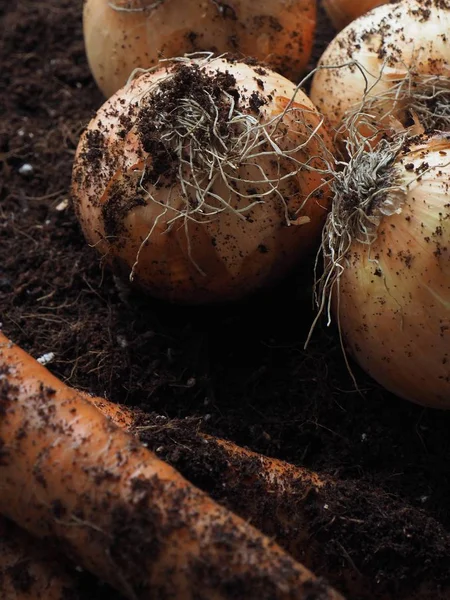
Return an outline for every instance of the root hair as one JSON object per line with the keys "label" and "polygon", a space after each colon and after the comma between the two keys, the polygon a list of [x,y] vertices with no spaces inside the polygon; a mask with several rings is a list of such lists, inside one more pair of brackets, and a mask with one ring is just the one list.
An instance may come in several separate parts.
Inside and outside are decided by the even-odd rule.
{"label": "root hair", "polygon": [[[402,149],[407,138],[406,132],[391,140],[382,139],[373,149],[368,149],[362,144],[358,143],[359,137],[356,131],[351,130],[348,145],[352,152],[348,161],[337,161],[333,179],[330,184],[334,199],[323,230],[321,247],[316,257],[315,270],[314,301],[317,312],[304,347],[308,345],[315,326],[325,312],[328,326],[331,322],[331,306],[333,294],[337,294],[337,302],[339,303],[339,292],[340,278],[348,263],[351,246],[355,242],[370,246],[377,238],[377,232],[382,218],[400,212],[406,193],[406,187],[402,185],[394,164]],[[342,346],[340,325],[338,316],[338,327]],[[319,267],[322,262],[323,267],[319,276]]]}
{"label": "root hair", "polygon": [[[164,175],[152,186],[146,186],[145,181],[151,169],[144,165],[139,184],[140,190],[150,201],[175,214],[167,222],[167,228],[171,228],[178,221],[182,220],[188,239],[188,249],[191,260],[199,272],[203,273],[191,255],[188,230],[188,222],[203,223],[216,219],[225,211],[231,212],[244,222],[253,208],[271,198],[276,200],[284,212],[286,225],[298,225],[305,221],[298,217],[298,213],[316,190],[311,191],[294,214],[288,209],[285,185],[297,178],[300,171],[313,171],[321,174],[323,181],[319,188],[327,185],[331,174],[329,166],[334,158],[320,134],[324,119],[316,123],[307,117],[318,114],[311,108],[295,105],[295,97],[303,84],[303,80],[296,88],[295,94],[279,114],[262,123],[258,117],[242,110],[234,94],[221,91],[220,104],[205,87],[201,102],[192,93],[180,97],[174,109],[158,111],[151,122],[168,154],[175,157],[177,171],[172,186],[180,185],[182,206],[176,210],[170,196],[162,203],[154,189],[163,182]],[[159,65],[151,69],[136,69],[129,78],[129,86],[137,75],[161,69],[161,64],[192,64],[192,58],[199,68],[222,58],[227,55],[215,56],[211,53],[193,53],[181,57],[161,60]],[[176,68],[147,88],[137,99],[140,107],[148,106],[160,87],[175,76]],[[276,172],[268,175],[259,163],[261,158],[276,164]],[[220,196],[213,190],[218,183],[227,193]],[[314,140],[317,155],[309,154],[310,144]],[[138,262],[141,246],[131,273],[133,279]],[[223,119],[223,106],[228,106],[227,119]],[[294,124],[300,121],[302,125],[303,135]],[[249,173],[248,179],[242,179],[242,171]],[[148,243],[153,227],[142,244]],[[246,183],[245,190],[238,186]]]}
{"label": "root hair", "polygon": [[[394,69],[387,71],[389,62],[386,58],[377,77],[356,61],[352,62],[353,67],[358,68],[365,80],[365,87],[362,99],[347,111],[341,125],[337,129],[337,135],[346,135],[358,122],[360,130],[364,126],[365,134],[358,136],[355,130],[353,138],[359,137],[359,143],[375,140],[380,133],[380,122],[389,124],[394,134],[406,130],[411,136],[431,131],[448,131],[450,127],[450,81],[448,69],[442,75],[426,74],[420,73],[415,65],[411,66],[401,63]],[[384,91],[375,93],[375,88],[382,81],[389,81],[389,88]],[[342,65],[334,67],[327,67],[339,69],[347,65]],[[373,82],[369,84],[369,77]]]}

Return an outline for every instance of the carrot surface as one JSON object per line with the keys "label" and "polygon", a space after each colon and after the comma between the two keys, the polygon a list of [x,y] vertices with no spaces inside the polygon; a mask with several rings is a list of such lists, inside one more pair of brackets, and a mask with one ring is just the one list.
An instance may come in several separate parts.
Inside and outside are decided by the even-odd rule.
{"label": "carrot surface", "polygon": [[65,385],[0,333],[0,512],[36,536],[51,539],[73,560],[119,590],[129,599],[182,600],[207,600],[244,598],[248,600],[307,599],[339,599],[339,595],[251,525],[214,501],[140,444],[132,435],[121,430],[83,395]]}
{"label": "carrot surface", "polygon": [[[331,567],[327,562],[327,543],[337,543],[333,538],[336,527],[322,529],[321,541],[318,539],[309,509],[311,502],[324,506],[328,499],[345,491],[345,483],[328,476],[321,476],[305,468],[294,466],[280,460],[267,457],[185,426],[178,420],[166,421],[157,415],[149,415],[114,404],[102,398],[95,397],[83,392],[76,392],[100,410],[116,424],[137,436],[152,449],[164,444],[163,454],[184,476],[206,488],[215,499],[274,539],[296,559],[323,574],[352,598],[371,599],[375,596],[388,600],[401,598],[411,600],[450,599],[450,588],[424,578],[416,585],[374,582],[368,574],[361,573],[356,565],[344,559]],[[406,513],[402,503],[397,508],[393,498],[389,510],[393,517],[393,529],[402,528],[401,520],[419,518],[418,510],[412,507]],[[350,505],[346,510],[347,517],[342,521],[342,530],[347,531],[349,521],[354,523],[355,533],[363,539],[368,535],[364,529],[358,530],[358,519],[353,519]],[[380,497],[378,490],[364,490],[364,495],[369,506]],[[429,527],[435,532],[430,541],[443,535],[441,528],[431,518]],[[24,376],[30,377],[30,365],[37,363],[28,356],[28,368],[23,372]],[[330,522],[339,523],[333,515],[331,505]],[[193,446],[196,450],[194,462],[192,451]],[[46,371],[38,364],[39,372]],[[31,377],[37,376],[32,370]]]}
{"label": "carrot surface", "polygon": [[53,557],[44,553],[38,548],[35,540],[7,519],[0,517],[0,596],[2,600],[65,600],[70,596],[71,600],[83,600],[78,584],[72,573]]}
{"label": "carrot surface", "polygon": [[[239,447],[235,443],[205,434],[181,419],[163,419],[158,415],[144,414],[135,418],[133,429],[140,439],[194,483],[206,490],[216,500],[274,539],[297,560],[316,573],[321,574],[345,596],[357,600],[450,600],[450,578],[448,574],[448,557],[450,537],[444,526],[435,518],[429,516],[424,522],[424,514],[420,509],[390,495],[374,486],[358,482],[359,499],[355,495],[354,483],[298,466]],[[398,545],[393,548],[390,539],[384,540],[384,546],[373,533],[374,515],[379,514],[384,523],[389,523],[393,531],[398,531]],[[428,533],[422,540],[422,546],[418,549],[416,536],[408,534],[415,523],[420,523]],[[396,557],[396,565],[401,564],[405,576],[398,578],[398,571],[385,566],[384,557],[388,553]],[[439,564],[445,574],[439,581],[433,576]],[[433,565],[429,571],[427,561]]]}
{"label": "carrot surface", "polygon": [[[355,536],[366,549],[373,545],[372,531],[364,525],[364,503],[367,511],[375,511],[380,499],[384,497],[385,505],[382,510],[387,510],[394,531],[407,531],[409,523],[424,522],[419,508],[408,506],[374,487],[361,487],[362,506],[355,506],[346,500],[348,492],[347,482],[269,457],[238,446],[232,442],[208,435],[177,419],[170,420],[123,407],[126,417],[122,416],[122,423],[152,449],[158,448],[160,454],[188,479],[210,493],[212,497],[275,540],[297,560],[313,571],[323,575],[342,592],[357,600],[439,600],[450,600],[450,586],[448,582],[438,582],[425,573],[417,573],[411,557],[418,554],[413,535],[401,558],[407,575],[403,580],[393,579],[385,569],[383,577],[376,578],[365,564],[359,564],[356,550],[355,564],[351,557],[355,552]],[[441,550],[441,556],[435,555],[434,560],[446,564],[449,536],[440,523],[430,517],[426,526],[430,533],[427,548],[422,548],[423,556],[438,546]],[[341,549],[339,558],[330,559],[330,550],[333,546]],[[101,398],[102,406],[112,415],[108,402]],[[347,544],[352,555],[344,554]],[[320,522],[315,521],[314,516],[320,515]],[[99,398],[90,398],[95,403]],[[113,411],[117,405],[111,405]]]}

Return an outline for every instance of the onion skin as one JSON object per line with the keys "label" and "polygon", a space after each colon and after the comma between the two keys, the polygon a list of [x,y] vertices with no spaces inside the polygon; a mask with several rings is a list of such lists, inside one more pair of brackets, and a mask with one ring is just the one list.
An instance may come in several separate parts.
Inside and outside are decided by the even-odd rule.
{"label": "onion skin", "polygon": [[[280,187],[290,210],[298,219],[287,226],[284,205],[271,195],[248,211],[244,220],[228,209],[215,218],[198,222],[189,221],[185,230],[183,219],[167,230],[168,223],[183,207],[179,179],[157,189],[151,183],[149,188],[168,209],[150,200],[133,207],[133,199],[136,195],[136,185],[121,185],[122,198],[114,197],[111,191],[117,184],[133,178],[133,167],[152,160],[144,150],[134,127],[138,97],[154,82],[166,76],[166,68],[141,76],[106,102],[89,125],[80,140],[74,164],[72,193],[76,212],[87,240],[101,253],[117,273],[129,278],[134,264],[134,284],[153,296],[180,303],[197,304],[234,300],[280,279],[307,252],[318,246],[330,199],[330,190],[326,187],[305,202],[307,195],[324,183],[322,175],[314,171],[301,170]],[[294,84],[276,73],[253,66],[223,59],[214,59],[201,68],[211,76],[218,70],[227,71],[235,77],[241,110],[258,116],[259,122],[263,123],[284,111],[295,90]],[[284,115],[282,125],[290,128],[280,143],[283,151],[309,138],[306,127],[320,131],[295,157],[304,163],[313,156],[309,165],[323,168],[323,159],[333,147],[318,111],[301,91],[295,96],[295,106],[301,116],[294,123],[291,112]],[[275,160],[272,154],[257,161],[265,174],[275,178],[279,167],[283,173],[289,166]],[[245,193],[250,188],[255,174],[249,167],[239,166],[238,175],[237,189]],[[246,103],[255,93],[261,93],[261,82],[267,102],[255,111]],[[220,178],[211,190],[223,198],[228,191]],[[124,134],[121,122],[130,115],[128,133]],[[92,148],[92,136],[100,136],[100,148]],[[231,203],[238,209],[240,200],[234,193]],[[142,245],[153,226],[153,231],[146,244]]]}
{"label": "onion skin", "polygon": [[336,31],[340,31],[352,21],[378,6],[389,3],[389,0],[323,0],[322,3],[328,16]]}
{"label": "onion skin", "polygon": [[384,217],[379,227],[377,240],[369,247],[356,242],[352,245],[347,264],[339,280],[339,294],[334,295],[334,312],[350,354],[373,378],[390,391],[403,398],[421,405],[450,410],[450,164],[450,143],[448,139],[436,138],[413,146],[397,160],[396,165],[401,182],[406,183],[417,177],[422,165],[443,165],[423,174],[421,179],[411,184],[405,196],[401,213]]}
{"label": "onion skin", "polygon": [[[160,57],[169,58],[199,51],[211,51],[218,55],[229,51],[243,57],[250,56],[261,61],[292,80],[297,80],[306,68],[311,55],[316,25],[316,0],[261,0],[257,3],[252,0],[229,0],[225,3],[217,0],[163,0],[158,4],[153,0],[116,0],[115,4],[120,8],[131,6],[135,11],[114,10],[107,0],[87,0],[84,5],[83,22],[85,46],[90,69],[101,91],[108,97],[123,87],[135,68],[150,68],[156,66]],[[135,12],[142,7],[147,10]]]}
{"label": "onion skin", "polygon": [[[367,96],[372,97],[389,92],[397,82],[404,80],[412,68],[419,76],[440,75],[447,77],[450,63],[450,44],[447,37],[450,26],[450,2],[438,0],[404,0],[397,4],[380,6],[354,21],[337,35],[320,58],[318,67],[336,67],[356,60],[365,71],[365,77],[355,65],[338,68],[321,68],[315,74],[312,83],[310,97],[322,113],[326,116],[333,127],[339,128],[347,112],[358,107],[363,98],[366,87],[371,88]],[[398,102],[393,119],[389,117],[383,118],[387,110],[392,110],[394,102],[391,96],[386,102],[379,105],[378,109],[372,108],[374,129],[378,131],[398,129],[397,119],[404,127],[409,117],[406,111],[408,102]]]}

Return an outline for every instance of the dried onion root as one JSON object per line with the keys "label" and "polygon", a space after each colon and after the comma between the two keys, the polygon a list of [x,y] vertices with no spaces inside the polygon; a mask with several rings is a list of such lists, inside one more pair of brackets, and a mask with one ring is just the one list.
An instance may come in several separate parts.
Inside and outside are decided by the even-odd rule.
{"label": "dried onion root", "polygon": [[333,313],[347,349],[359,364],[379,383],[398,396],[422,405],[448,409],[450,403],[450,137],[442,134],[419,136],[412,141],[404,134],[391,141],[383,140],[370,152],[355,144],[351,158],[336,174],[333,184],[335,200],[324,229],[322,248],[325,260],[325,270],[318,282],[317,299],[319,314],[326,310],[330,320]]}
{"label": "dried onion root", "polygon": [[311,99],[339,133],[339,137],[345,137],[356,124],[361,135],[375,143],[384,134],[391,135],[412,127],[411,134],[435,130],[448,130],[450,126],[450,44],[448,38],[450,27],[450,3],[446,0],[404,0],[398,4],[381,6],[354,21],[336,36],[320,59],[311,85]]}
{"label": "dried onion root", "polygon": [[316,24],[316,0],[261,0],[256,3],[252,0],[205,0],[197,2],[180,0],[86,0],[84,7],[84,37],[87,56],[92,73],[105,96],[109,97],[127,83],[128,77],[135,68],[150,68],[156,66],[161,57],[170,58],[198,51],[212,51],[216,53],[232,52],[241,57],[250,56],[261,61],[296,82],[307,66],[311,54]]}
{"label": "dried onion root", "polygon": [[334,160],[333,146],[321,115],[303,92],[291,82],[272,71],[229,59],[203,56],[172,60],[140,75],[103,105],[80,140],[73,171],[73,196],[76,211],[87,239],[118,272],[152,295],[178,302],[201,303],[236,299],[279,279],[308,251],[318,243],[329,205],[329,163]]}

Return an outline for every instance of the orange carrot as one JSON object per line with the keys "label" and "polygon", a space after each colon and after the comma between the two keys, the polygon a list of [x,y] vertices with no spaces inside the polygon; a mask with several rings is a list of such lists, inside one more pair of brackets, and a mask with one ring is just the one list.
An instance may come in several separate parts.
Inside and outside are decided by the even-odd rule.
{"label": "orange carrot", "polygon": [[[134,433],[148,446],[156,449],[187,478],[204,486],[215,499],[272,537],[298,560],[327,577],[333,584],[353,598],[371,599],[375,596],[388,600],[450,599],[450,587],[434,581],[432,577],[415,572],[414,560],[405,555],[403,568],[408,569],[412,575],[400,583],[385,575],[383,580],[376,578],[353,562],[344,549],[341,560],[327,558],[330,547],[346,543],[346,538],[353,533],[368,548],[371,542],[371,528],[365,528],[349,499],[344,501],[345,518],[336,518],[336,510],[341,498],[346,498],[350,482],[346,483],[279,460],[263,456],[227,441],[203,434],[184,420],[165,421],[157,415],[149,415],[114,404],[102,398],[95,398],[83,392],[78,392],[122,428]],[[397,502],[373,487],[359,490],[368,507],[377,505],[381,497],[386,498],[385,518],[391,518],[392,530],[400,530],[410,522],[423,522],[424,517],[421,511]],[[430,531],[429,548],[421,548],[424,553],[432,550],[434,544],[441,548],[441,562],[447,560],[448,536],[437,522],[429,518],[425,527]],[[315,525],[312,518],[312,507],[322,513],[323,524]],[[409,550],[421,561],[412,538]],[[322,535],[317,535],[318,526]]]}
{"label": "orange carrot", "polygon": [[0,512],[36,536],[53,540],[76,562],[123,593],[129,599],[219,600],[240,598],[250,600],[339,599],[340,595],[290,557],[275,543],[245,521],[215,502],[116,425],[82,395],[66,386],[0,332]]}
{"label": "orange carrot", "polygon": [[61,564],[52,556],[43,554],[40,548],[36,546],[36,541],[11,522],[0,517],[0,597],[4,600],[65,600],[70,592],[70,600],[82,600],[81,590],[78,594],[78,583],[71,572]]}
{"label": "orange carrot", "polygon": [[[147,415],[124,408],[127,417],[121,416],[123,424],[152,449],[156,450],[189,480],[203,488],[216,500],[274,539],[297,560],[315,572],[322,574],[342,593],[359,600],[371,600],[375,597],[387,600],[450,600],[450,577],[437,581],[435,575],[443,567],[445,573],[450,547],[450,536],[435,519],[374,487],[359,483],[356,491],[353,483],[318,474],[308,469],[258,454],[233,443],[204,434],[185,420],[164,420],[158,415]],[[375,509],[382,510],[384,527],[392,531],[410,531],[412,526],[429,531],[427,541],[417,548],[414,533],[404,534],[395,562],[407,575],[399,581],[397,569],[387,569],[377,562],[377,554],[384,550],[373,530],[381,524],[373,517]],[[92,402],[100,402],[113,418],[116,406],[91,397]],[[385,540],[386,551],[395,554],[390,537]]]}
{"label": "orange carrot", "polygon": [[[340,592],[354,600],[450,600],[450,573],[448,569],[448,556],[450,552],[450,534],[438,521],[421,510],[370,485],[359,482],[341,480],[250,451],[235,444],[200,432],[191,420],[164,420],[158,415],[142,415],[135,417],[133,429],[141,440],[195,484],[199,485],[216,500],[274,539],[297,560],[316,573],[320,573]],[[392,557],[392,564],[385,564],[385,554]],[[385,537],[376,534],[382,529]],[[421,545],[416,544],[420,533]]]}

